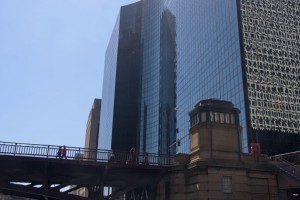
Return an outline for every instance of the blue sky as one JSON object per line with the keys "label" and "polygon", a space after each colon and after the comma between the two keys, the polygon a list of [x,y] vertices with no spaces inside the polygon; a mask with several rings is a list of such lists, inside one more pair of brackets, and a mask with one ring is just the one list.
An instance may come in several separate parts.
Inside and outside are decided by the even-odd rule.
{"label": "blue sky", "polygon": [[0,0],[0,113],[0,141],[18,142],[75,146],[83,146],[87,120],[94,98],[102,98],[102,83],[105,51],[120,8],[120,6],[135,2],[138,0]]}

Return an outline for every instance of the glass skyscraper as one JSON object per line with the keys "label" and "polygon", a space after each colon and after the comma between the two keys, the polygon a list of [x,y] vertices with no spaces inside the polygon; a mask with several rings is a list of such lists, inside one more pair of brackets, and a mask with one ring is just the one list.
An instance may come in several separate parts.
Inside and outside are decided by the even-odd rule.
{"label": "glass skyscraper", "polygon": [[142,48],[140,41],[141,41],[141,23],[142,15],[141,2],[140,2],[122,7],[111,37],[106,53],[105,67],[103,85],[103,93],[104,99],[102,100],[101,121],[99,141],[99,148],[128,151],[132,147],[137,147],[138,134],[139,112],[141,70]]}
{"label": "glass skyscraper", "polygon": [[[230,101],[241,111],[240,118],[240,124],[243,129],[242,137],[243,151],[248,151],[250,142],[260,142],[262,153],[275,154],[300,150],[300,85],[300,66],[299,62],[300,54],[300,2],[295,0],[161,0],[141,0],[142,13],[141,26],[139,81],[135,83],[140,86],[137,98],[139,102],[136,145],[140,151],[160,153],[189,152],[189,122],[188,113],[200,99],[215,98]],[[107,96],[103,88],[103,102]],[[102,112],[106,116],[115,114]],[[123,120],[115,117],[114,120]]]}

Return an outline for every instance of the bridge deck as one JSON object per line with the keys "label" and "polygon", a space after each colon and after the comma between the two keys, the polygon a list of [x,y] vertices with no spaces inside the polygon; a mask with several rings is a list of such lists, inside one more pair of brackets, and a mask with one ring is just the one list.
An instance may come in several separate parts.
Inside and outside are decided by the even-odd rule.
{"label": "bridge deck", "polygon": [[[78,188],[82,187],[91,188],[107,186],[111,186],[123,189],[146,185],[153,184],[153,180],[159,179],[173,164],[174,160],[173,156],[154,154],[149,153],[146,160],[144,155],[135,155],[134,161],[130,152],[105,150],[101,149],[90,149],[75,147],[66,147],[66,157],[62,158],[57,155],[59,146],[51,145],[28,144],[20,143],[0,142],[0,191],[4,192],[8,192],[34,193],[34,195],[44,195],[57,197],[57,199],[67,199],[66,195],[68,191],[62,191],[61,189],[75,184]],[[27,186],[18,186],[11,184],[14,182],[20,182],[27,183]],[[69,199],[76,199],[71,195]]]}
{"label": "bridge deck", "polygon": [[171,166],[174,161],[174,157],[169,155],[147,153],[147,157],[145,160],[145,155],[141,154],[135,155],[135,159],[133,161],[129,151],[118,151],[99,149],[92,149],[76,147],[66,147],[66,157],[57,156],[58,150],[60,146],[52,145],[33,144],[21,143],[4,142],[0,142],[0,155],[19,156],[33,157],[40,158],[51,158],[73,160],[89,161],[100,162],[112,162],[122,164],[137,164],[145,167],[152,166],[161,166],[159,167],[167,166]]}

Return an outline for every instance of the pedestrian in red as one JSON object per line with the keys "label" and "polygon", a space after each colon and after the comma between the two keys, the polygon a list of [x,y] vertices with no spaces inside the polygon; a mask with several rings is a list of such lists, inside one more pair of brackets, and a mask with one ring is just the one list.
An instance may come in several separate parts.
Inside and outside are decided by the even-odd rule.
{"label": "pedestrian in red", "polygon": [[148,158],[148,154],[149,153],[145,152],[144,151],[143,162],[145,165],[149,165]]}
{"label": "pedestrian in red", "polygon": [[66,154],[66,146],[64,145],[62,149],[62,158],[63,158],[67,159]]}

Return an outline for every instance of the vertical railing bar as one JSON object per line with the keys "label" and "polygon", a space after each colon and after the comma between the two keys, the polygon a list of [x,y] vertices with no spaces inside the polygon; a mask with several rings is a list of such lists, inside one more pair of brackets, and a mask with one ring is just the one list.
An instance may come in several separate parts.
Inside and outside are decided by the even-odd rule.
{"label": "vertical railing bar", "polygon": [[27,151],[26,149],[26,155],[33,156],[34,156],[34,151],[33,153],[34,147],[35,146],[26,146]]}
{"label": "vertical railing bar", "polygon": [[17,143],[15,143],[14,154],[15,157],[16,153]]}
{"label": "vertical railing bar", "polygon": [[23,149],[25,149],[25,153],[24,151],[25,154],[30,156],[31,155],[30,152],[32,147],[28,146],[27,146]]}
{"label": "vertical railing bar", "polygon": [[79,161],[80,159],[80,155],[81,157],[80,153],[81,155],[81,148],[79,148],[78,159]]}
{"label": "vertical railing bar", "polygon": [[47,147],[47,159],[49,155],[49,144]]}

